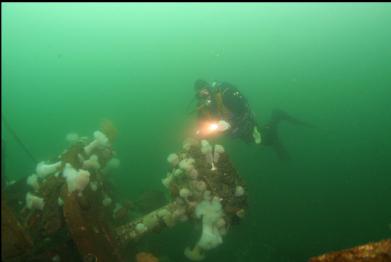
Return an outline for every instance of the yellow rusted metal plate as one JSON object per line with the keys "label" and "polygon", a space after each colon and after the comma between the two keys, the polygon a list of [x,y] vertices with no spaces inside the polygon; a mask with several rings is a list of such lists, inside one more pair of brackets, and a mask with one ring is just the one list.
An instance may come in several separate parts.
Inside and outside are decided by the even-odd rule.
{"label": "yellow rusted metal plate", "polygon": [[361,245],[356,247],[335,252],[327,253],[317,257],[310,258],[308,262],[386,262],[391,261],[391,239],[388,239],[377,242]]}
{"label": "yellow rusted metal plate", "polygon": [[72,238],[76,245],[83,260],[84,261],[114,262],[119,261],[123,261],[114,242],[108,229],[104,223],[102,212],[102,210],[96,202],[87,196],[79,197],[76,192],[69,195],[66,191],[63,209],[65,220]]}
{"label": "yellow rusted metal plate", "polygon": [[3,197],[1,203],[1,224],[2,257],[2,261],[5,261],[19,257],[21,258],[28,253],[31,249],[33,245],[32,240],[30,236],[22,226],[17,219],[12,211],[7,205]]}

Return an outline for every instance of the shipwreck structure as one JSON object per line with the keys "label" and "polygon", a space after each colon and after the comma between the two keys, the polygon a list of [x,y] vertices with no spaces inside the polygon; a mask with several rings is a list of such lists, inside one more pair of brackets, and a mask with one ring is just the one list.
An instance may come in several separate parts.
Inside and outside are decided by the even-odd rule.
{"label": "shipwreck structure", "polygon": [[163,229],[168,230],[180,223],[202,222],[202,234],[192,247],[183,247],[183,256],[190,260],[197,261],[204,259],[207,251],[223,243],[223,238],[232,225],[238,224],[245,214],[247,207],[247,195],[245,183],[237,173],[222,145],[212,145],[206,140],[189,139],[185,141],[181,150],[168,156],[168,174],[162,177],[162,182],[170,196],[168,202],[134,218],[129,216],[129,211],[135,206],[127,199],[119,199],[108,177],[111,170],[120,164],[112,145],[115,135],[114,128],[107,127],[95,132],[93,138],[82,137],[72,134],[67,137],[70,143],[69,147],[55,158],[45,162],[38,163],[35,173],[8,186],[2,192],[2,261],[140,261],[146,257],[151,261],[159,261],[156,257],[150,258],[148,254],[131,252],[137,247],[138,241],[148,234],[154,234]]}

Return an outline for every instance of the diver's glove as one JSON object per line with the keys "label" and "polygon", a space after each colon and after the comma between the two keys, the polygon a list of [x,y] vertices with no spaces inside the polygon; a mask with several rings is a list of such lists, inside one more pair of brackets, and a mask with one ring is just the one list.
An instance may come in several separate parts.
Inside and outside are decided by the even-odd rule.
{"label": "diver's glove", "polygon": [[261,142],[262,141],[260,132],[259,132],[257,127],[255,126],[254,126],[252,135],[253,135],[254,140],[256,144],[260,144]]}

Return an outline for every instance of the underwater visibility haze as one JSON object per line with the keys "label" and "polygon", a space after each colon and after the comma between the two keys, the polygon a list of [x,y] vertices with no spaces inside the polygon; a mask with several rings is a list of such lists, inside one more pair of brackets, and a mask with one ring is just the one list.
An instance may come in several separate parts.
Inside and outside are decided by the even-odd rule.
{"label": "underwater visibility haze", "polygon": [[[314,256],[388,238],[391,234],[391,109],[391,3],[85,3],[2,3],[2,146],[2,162],[7,186],[34,173],[38,162],[52,161],[68,147],[67,134],[73,133],[91,138],[103,121],[108,129],[117,131],[112,144],[119,166],[108,177],[113,189],[121,198],[154,203],[153,207],[139,204],[139,212],[166,204],[171,194],[161,181],[171,169],[166,157],[181,150],[183,141],[192,133],[196,117],[193,84],[198,79],[227,82],[235,85],[246,98],[258,122],[264,125],[276,108],[311,124],[311,128],[283,123],[279,125],[278,136],[291,157],[289,161],[281,161],[272,148],[265,148],[227,137],[220,137],[215,141],[223,146],[231,164],[243,180],[247,199],[246,215],[223,236],[221,244],[207,251],[203,261],[253,262],[258,261],[305,261]],[[133,244],[137,252],[149,252],[161,261],[190,261],[184,254],[185,248],[195,244],[201,234],[201,222],[192,223],[188,221],[150,235]],[[35,161],[24,150],[15,135],[33,156]]]}

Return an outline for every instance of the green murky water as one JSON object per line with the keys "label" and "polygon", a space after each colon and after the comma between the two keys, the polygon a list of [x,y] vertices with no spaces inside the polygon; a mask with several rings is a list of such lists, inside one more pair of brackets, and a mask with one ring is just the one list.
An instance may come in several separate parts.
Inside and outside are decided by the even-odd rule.
{"label": "green murky water", "polygon": [[[118,137],[114,145],[122,164],[112,178],[119,191],[131,198],[151,189],[165,190],[160,181],[167,171],[166,155],[180,149],[194,115],[189,115],[187,107],[193,95],[193,83],[198,78],[227,81],[237,86],[246,97],[261,123],[266,122],[275,107],[314,124],[317,128],[309,129],[282,124],[279,135],[293,158],[287,163],[279,161],[271,149],[247,145],[238,140],[222,140],[238,171],[248,184],[249,213],[241,225],[233,227],[224,239],[224,244],[209,252],[205,261],[302,261],[319,254],[389,237],[391,218],[391,167],[390,163],[391,133],[390,89],[391,85],[391,5],[386,3],[368,4],[276,4],[268,3],[182,4],[178,3],[120,4],[9,4],[2,4],[2,111],[20,138],[39,161],[50,159],[66,148],[65,135],[70,132],[91,136],[102,118],[110,118],[118,129]],[[198,239],[190,225],[182,225],[150,239],[146,247],[164,261],[185,261],[183,249]],[[29,158],[2,124],[2,137],[5,141],[5,174],[8,180],[17,180],[34,172],[35,164]]]}

